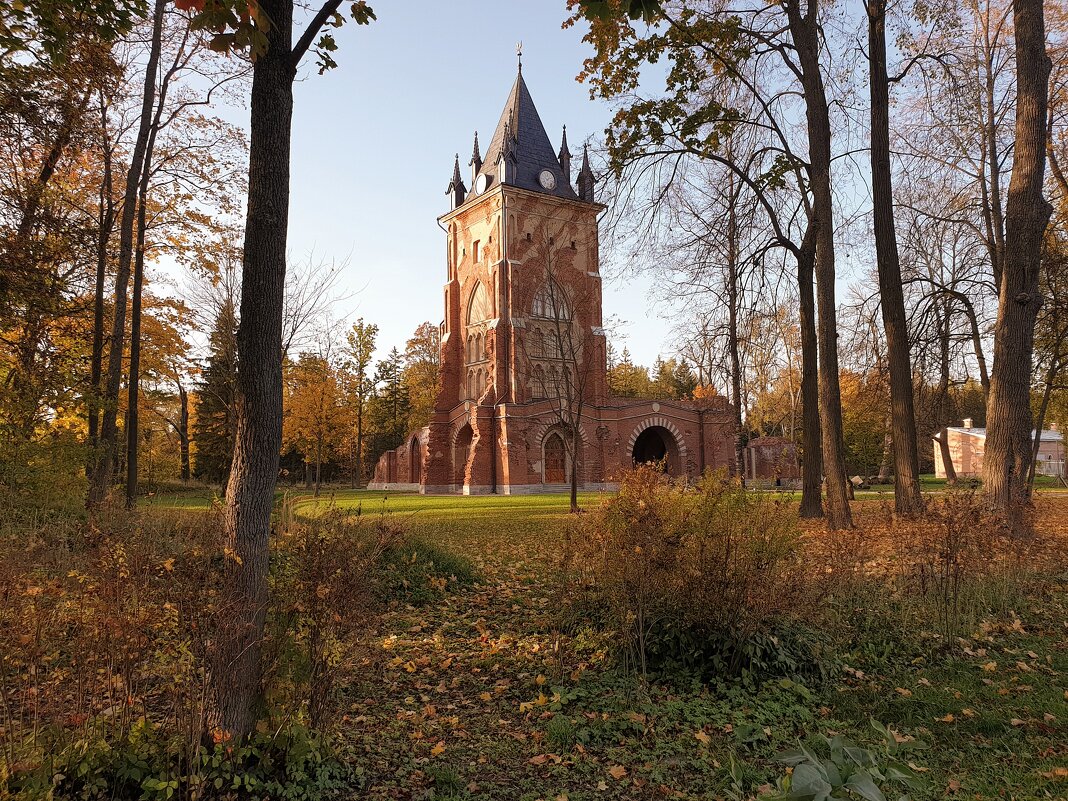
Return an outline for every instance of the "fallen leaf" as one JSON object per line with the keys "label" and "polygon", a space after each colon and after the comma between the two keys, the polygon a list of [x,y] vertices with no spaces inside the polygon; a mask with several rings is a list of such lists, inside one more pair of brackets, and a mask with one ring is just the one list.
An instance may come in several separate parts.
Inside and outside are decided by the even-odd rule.
{"label": "fallen leaf", "polygon": [[998,667],[997,662],[991,661],[983,664],[982,669],[987,672],[996,672]]}
{"label": "fallen leaf", "polygon": [[710,736],[702,730],[698,730],[694,735],[696,739],[700,742],[705,745],[709,744],[711,740]]}
{"label": "fallen leaf", "polygon": [[444,741],[440,741],[432,747],[430,752],[432,756],[436,756],[442,754],[446,750]]}
{"label": "fallen leaf", "polygon": [[895,689],[897,693],[907,698],[912,696],[912,691],[905,688],[900,687],[896,687]]}
{"label": "fallen leaf", "polygon": [[952,713],[948,713],[943,717],[939,718],[935,718],[936,722],[952,723],[955,721],[955,717]]}
{"label": "fallen leaf", "polygon": [[615,765],[609,768],[608,772],[614,779],[621,780],[627,775],[627,768],[621,765]]}
{"label": "fallen leaf", "polygon": [[1022,719],[1016,718],[1012,718],[1010,721],[1010,725],[1017,727],[1026,725],[1026,721]]}

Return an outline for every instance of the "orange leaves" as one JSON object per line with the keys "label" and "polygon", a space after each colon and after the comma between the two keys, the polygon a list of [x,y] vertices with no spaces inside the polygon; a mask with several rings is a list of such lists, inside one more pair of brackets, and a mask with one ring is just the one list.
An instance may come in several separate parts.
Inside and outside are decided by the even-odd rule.
{"label": "orange leaves", "polygon": [[627,776],[628,772],[625,766],[617,764],[609,768],[608,772],[611,777],[617,780],[621,780]]}

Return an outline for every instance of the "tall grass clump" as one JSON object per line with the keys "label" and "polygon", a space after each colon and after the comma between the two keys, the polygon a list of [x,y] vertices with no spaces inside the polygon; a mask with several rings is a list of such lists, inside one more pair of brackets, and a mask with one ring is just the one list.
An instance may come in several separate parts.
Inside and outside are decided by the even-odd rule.
{"label": "tall grass clump", "polygon": [[642,466],[622,476],[619,493],[581,520],[568,537],[565,564],[568,603],[587,620],[599,620],[614,642],[626,666],[644,676],[653,668],[682,667],[710,675],[767,674],[795,676],[818,668],[818,639],[808,627],[819,598],[802,559],[796,513],[788,504],[761,493],[749,493],[722,474],[709,474],[692,487],[671,480],[653,467]]}

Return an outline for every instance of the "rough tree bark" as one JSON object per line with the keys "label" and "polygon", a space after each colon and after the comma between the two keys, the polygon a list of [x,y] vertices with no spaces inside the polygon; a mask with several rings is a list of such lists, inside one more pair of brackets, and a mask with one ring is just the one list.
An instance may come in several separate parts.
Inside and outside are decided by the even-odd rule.
{"label": "rough tree bark", "polygon": [[267,50],[254,63],[251,97],[248,198],[243,258],[240,320],[237,337],[238,363],[236,386],[237,427],[232,467],[227,486],[224,532],[227,555],[222,583],[225,619],[212,656],[213,691],[219,727],[241,739],[252,730],[261,690],[261,652],[267,602],[268,543],[282,436],[282,331],[290,184],[291,130],[295,68],[292,46],[293,0],[262,0],[259,7],[271,22]]}
{"label": "rough tree bark", "polygon": [[802,364],[801,386],[802,402],[802,442],[803,456],[802,479],[802,496],[799,511],[800,518],[823,518],[822,487],[823,460],[822,455],[822,433],[820,419],[818,373],[818,338],[815,319],[814,280],[814,264],[811,237],[806,234],[797,262],[797,269],[799,296],[799,323],[801,338]]}
{"label": "rough tree bark", "polygon": [[1035,323],[1042,301],[1039,282],[1043,238],[1052,210],[1042,192],[1046,159],[1048,85],[1051,63],[1045,49],[1045,30],[1042,0],[1013,0],[1017,87],[1014,162],[1006,200],[1004,253],[1000,273],[998,312],[994,336],[994,350],[987,407],[987,439],[984,460],[984,489],[990,505],[1005,518],[1014,534],[1028,533],[1026,508],[1029,502],[1027,480],[1032,455],[1030,394]]}
{"label": "rough tree bark", "polygon": [[180,444],[180,477],[182,482],[188,482],[191,477],[190,448],[189,421],[189,405],[188,392],[182,384],[180,379],[176,379],[179,401],[179,419],[176,428]]}
{"label": "rough tree bark", "polygon": [[91,474],[87,497],[87,506],[91,509],[99,506],[105,500],[112,480],[118,444],[117,412],[122,375],[122,358],[124,349],[127,295],[133,257],[135,220],[138,193],[152,124],[157,75],[162,43],[162,28],[167,0],[155,0],[152,36],[146,67],[140,120],[127,174],[120,226],[119,259],[115,282],[113,320],[108,362],[107,377],[103,395],[103,413],[97,457]]}
{"label": "rough tree bark", "polygon": [[99,93],[101,121],[101,150],[103,166],[103,174],[99,192],[98,225],[96,249],[97,260],[95,277],[93,330],[90,363],[90,378],[87,398],[89,455],[86,464],[86,474],[91,480],[94,464],[98,457],[103,346],[103,331],[105,323],[105,291],[108,250],[116,215],[114,196],[112,158],[112,146],[109,135],[107,115],[108,110],[103,91]]}
{"label": "rough tree bark", "polygon": [[923,507],[919,478],[919,464],[909,343],[894,215],[889,133],[889,77],[887,73],[886,36],[885,26],[886,0],[868,0],[869,45],[871,124],[871,155],[874,233],[878,268],[881,310],[886,342],[890,384],[891,414],[891,436],[893,452],[896,514],[909,517],[919,514]]}
{"label": "rough tree bark", "polygon": [[826,477],[827,501],[826,513],[827,527],[832,530],[853,528],[845,466],[837,344],[833,202],[830,180],[831,150],[831,134],[829,110],[820,62],[820,31],[817,16],[818,2],[809,0],[806,10],[801,10],[801,0],[782,0],[801,70],[800,78],[804,95],[809,149],[809,176],[811,183],[813,211],[811,222],[815,233],[815,264],[819,351],[819,403],[822,433],[822,454]]}

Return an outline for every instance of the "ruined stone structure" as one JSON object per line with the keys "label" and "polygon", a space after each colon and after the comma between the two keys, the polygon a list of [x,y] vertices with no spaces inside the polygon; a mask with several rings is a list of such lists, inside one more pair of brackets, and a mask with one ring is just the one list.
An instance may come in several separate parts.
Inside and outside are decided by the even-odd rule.
{"label": "ruined stone structure", "polygon": [[606,342],[602,322],[597,219],[604,206],[594,200],[594,177],[585,151],[574,189],[565,130],[558,154],[553,151],[520,70],[483,161],[476,133],[469,191],[462,180],[458,156],[447,192],[452,209],[439,219],[447,234],[447,281],[444,288],[445,318],[441,328],[441,371],[436,407],[429,425],[379,459],[371,488],[466,494],[540,492],[568,485],[572,468],[586,489],[611,487],[617,474],[637,462],[662,461],[668,473],[695,478],[709,467],[727,467],[733,459],[734,428],[729,404],[718,398],[698,402],[611,397],[607,387]]}

